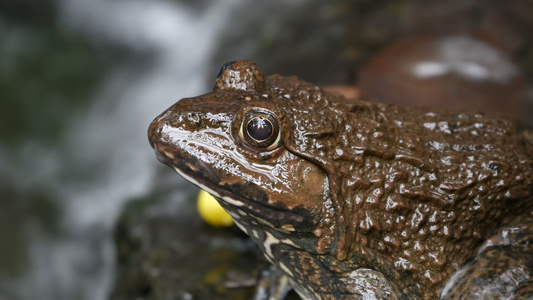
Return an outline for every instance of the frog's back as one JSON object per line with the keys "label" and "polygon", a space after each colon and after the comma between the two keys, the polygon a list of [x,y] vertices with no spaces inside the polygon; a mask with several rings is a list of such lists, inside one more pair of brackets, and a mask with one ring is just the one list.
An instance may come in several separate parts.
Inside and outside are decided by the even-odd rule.
{"label": "frog's back", "polygon": [[[442,284],[462,265],[473,258],[493,234],[505,234],[496,232],[519,217],[522,221],[517,228],[527,237],[521,240],[507,241],[507,244],[533,242],[532,212],[533,208],[533,146],[530,133],[511,120],[479,113],[462,113],[450,111],[434,111],[429,108],[402,108],[390,105],[355,101],[349,102],[340,99],[333,110],[337,110],[327,122],[331,124],[340,111],[344,111],[344,117],[339,125],[345,130],[335,130],[339,135],[330,142],[336,146],[329,148],[330,153],[314,153],[320,157],[330,157],[329,173],[337,178],[338,210],[345,218],[345,234],[339,240],[337,251],[341,258],[345,256],[364,267],[378,264],[387,276],[396,280],[402,290],[424,298],[439,295]],[[359,253],[374,253],[373,257],[365,256],[362,260]],[[401,280],[408,273],[414,280]],[[349,198],[349,206],[341,200]],[[529,255],[526,260],[533,261]]]}
{"label": "frog's back", "polygon": [[[278,88],[280,95],[298,91],[297,96],[293,95],[286,115],[299,117],[291,121],[296,133],[290,150],[318,163],[328,172],[337,215],[342,215],[335,255],[340,260],[346,259],[359,267],[376,268],[397,282],[402,291],[425,298],[438,295],[444,282],[462,265],[472,259],[493,234],[517,218],[531,222],[533,207],[533,146],[531,134],[514,121],[501,117],[475,113],[435,110],[428,108],[403,108],[391,105],[352,100],[322,91],[302,81],[286,87],[279,81],[285,77],[271,76],[266,80]],[[524,223],[521,230],[529,235],[533,227]],[[525,239],[533,242],[533,237],[529,236]],[[359,253],[372,253],[363,256]]]}

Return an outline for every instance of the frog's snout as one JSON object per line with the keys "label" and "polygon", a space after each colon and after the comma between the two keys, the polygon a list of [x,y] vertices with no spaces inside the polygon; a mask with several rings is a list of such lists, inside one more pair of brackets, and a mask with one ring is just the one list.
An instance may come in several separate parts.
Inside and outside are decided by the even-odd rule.
{"label": "frog's snout", "polygon": [[151,146],[155,151],[157,159],[162,163],[168,165],[172,165],[172,159],[165,150],[167,148],[163,142],[163,138],[162,127],[164,126],[165,122],[161,116],[158,116],[150,125],[148,131],[148,136],[149,142]]}
{"label": "frog's snout", "polygon": [[152,148],[158,152],[157,146],[162,143],[163,137],[163,127],[169,122],[169,117],[176,114],[172,106],[166,110],[154,119],[149,126],[148,131],[148,136],[149,142]]}
{"label": "frog's snout", "polygon": [[156,145],[159,140],[160,136],[161,129],[159,125],[161,123],[157,122],[159,118],[159,117],[158,117],[151,123],[148,129],[148,138],[150,145],[153,149],[156,149]]}

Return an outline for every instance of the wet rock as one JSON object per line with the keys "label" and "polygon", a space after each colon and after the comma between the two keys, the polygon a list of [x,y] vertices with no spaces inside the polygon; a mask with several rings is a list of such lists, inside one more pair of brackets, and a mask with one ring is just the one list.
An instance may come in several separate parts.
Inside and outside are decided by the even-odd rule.
{"label": "wet rock", "polygon": [[494,46],[473,37],[464,35],[453,35],[449,36],[416,36],[402,39],[386,47],[368,61],[361,71],[359,84],[362,98],[371,101],[394,103],[400,105],[419,105],[458,109],[477,110],[485,112],[503,114],[515,118],[520,117],[521,103],[525,96],[524,80],[520,70],[504,52]]}
{"label": "wet rock", "polygon": [[533,22],[531,16],[533,12],[533,5],[532,1],[514,0],[505,1],[493,0],[453,0],[449,1],[415,1],[406,7],[403,17],[404,36],[417,34],[434,35],[468,35],[475,36],[492,44],[510,56],[514,56],[525,48],[531,45],[531,30],[533,30]]}
{"label": "wet rock", "polygon": [[223,229],[208,227],[198,216],[195,210],[194,193],[186,201],[178,202],[169,198],[157,200],[151,199],[131,203],[126,209],[117,227],[115,236],[117,249],[118,263],[115,286],[112,299],[248,299],[252,297],[255,274],[259,256],[255,244],[235,227]]}

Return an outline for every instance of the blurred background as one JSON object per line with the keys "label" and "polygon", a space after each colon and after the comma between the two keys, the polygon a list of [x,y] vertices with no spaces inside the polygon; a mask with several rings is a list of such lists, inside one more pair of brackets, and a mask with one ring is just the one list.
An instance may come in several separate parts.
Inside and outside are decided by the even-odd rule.
{"label": "blurred background", "polygon": [[[305,80],[347,91],[358,85],[358,92],[364,99],[408,105],[429,105],[501,113],[530,123],[533,103],[533,4],[529,0],[385,1],[376,0],[334,1],[302,0],[281,1],[209,0],[0,0],[0,299],[202,299],[194,292],[210,284],[210,280],[234,267],[229,265],[208,276],[194,264],[163,288],[160,283],[184,262],[164,260],[194,253],[198,248],[184,249],[180,239],[189,244],[198,230],[208,235],[199,246],[212,245],[218,254],[201,252],[208,264],[228,258],[219,256],[221,247],[231,247],[236,254],[228,254],[231,259],[248,261],[255,254],[246,238],[207,229],[198,221],[193,208],[196,189],[157,161],[146,139],[147,128],[152,119],[178,99],[210,91],[220,66],[229,60],[254,59],[265,74],[297,75]],[[168,248],[148,254],[154,244]],[[199,279],[187,285],[182,276]],[[221,288],[214,287],[214,292],[224,297]]]}

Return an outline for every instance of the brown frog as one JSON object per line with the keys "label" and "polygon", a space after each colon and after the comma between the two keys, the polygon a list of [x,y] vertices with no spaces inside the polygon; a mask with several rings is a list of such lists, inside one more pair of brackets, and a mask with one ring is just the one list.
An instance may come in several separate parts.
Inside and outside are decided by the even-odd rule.
{"label": "brown frog", "polygon": [[510,120],[481,114],[437,110],[429,108],[402,108],[391,105],[350,100],[293,77],[271,76],[265,78],[254,62],[240,61],[223,67],[212,92],[196,97],[182,99],[165,111],[152,122],[148,135],[159,160],[171,167],[188,180],[215,196],[236,222],[258,245],[264,254],[288,279],[293,288],[305,299],[448,299],[533,297],[533,142],[530,134]]}

